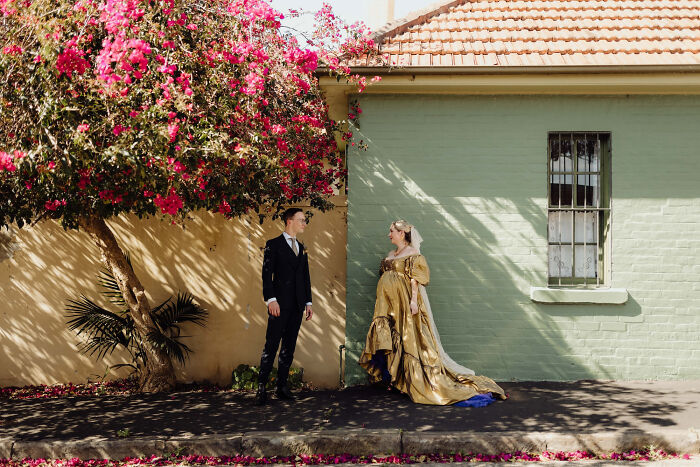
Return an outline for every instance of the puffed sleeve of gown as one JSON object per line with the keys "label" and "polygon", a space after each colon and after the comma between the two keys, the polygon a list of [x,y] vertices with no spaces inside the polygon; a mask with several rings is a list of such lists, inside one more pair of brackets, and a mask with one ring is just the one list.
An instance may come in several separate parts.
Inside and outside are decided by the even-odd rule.
{"label": "puffed sleeve of gown", "polygon": [[424,285],[428,285],[430,277],[429,269],[427,263],[425,259],[422,255],[418,255],[411,258],[408,265],[408,269],[407,273],[410,278],[416,280],[419,284]]}

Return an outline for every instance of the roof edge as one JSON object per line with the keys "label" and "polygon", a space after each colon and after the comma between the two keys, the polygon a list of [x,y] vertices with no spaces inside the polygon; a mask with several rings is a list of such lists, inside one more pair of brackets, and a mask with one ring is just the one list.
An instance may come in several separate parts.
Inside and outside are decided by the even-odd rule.
{"label": "roof edge", "polygon": [[[497,75],[504,74],[598,74],[613,73],[617,74],[658,73],[700,73],[700,64],[659,64],[651,65],[646,64],[642,65],[565,65],[543,66],[452,66],[400,67],[351,67],[351,73],[365,75],[428,75],[432,74],[439,75],[452,74],[456,75],[467,74]],[[326,67],[316,69],[316,75],[327,74],[330,70]]]}
{"label": "roof edge", "polygon": [[378,44],[386,37],[393,34],[399,34],[412,26],[420,23],[435,15],[445,12],[454,6],[465,3],[469,0],[450,0],[448,1],[442,0],[426,7],[409,13],[405,16],[385,24],[375,31],[370,37]]}

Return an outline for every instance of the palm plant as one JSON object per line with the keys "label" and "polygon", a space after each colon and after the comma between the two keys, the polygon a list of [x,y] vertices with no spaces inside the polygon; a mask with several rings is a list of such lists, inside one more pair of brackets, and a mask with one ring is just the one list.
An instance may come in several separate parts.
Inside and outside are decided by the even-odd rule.
{"label": "palm plant", "polygon": [[[83,295],[77,300],[69,299],[66,308],[67,327],[85,340],[79,347],[81,353],[100,359],[113,352],[118,347],[124,348],[130,356],[131,362],[112,366],[111,368],[131,367],[136,371],[146,366],[147,354],[144,349],[145,341],[163,349],[168,356],[184,364],[192,351],[181,339],[189,337],[181,334],[181,324],[192,323],[203,327],[206,323],[208,312],[195,303],[192,294],[178,292],[177,296],[169,298],[151,310],[151,317],[158,328],[147,335],[141,335],[137,329],[115,279],[109,270],[103,269],[98,276],[98,283],[103,288],[102,295],[121,310],[114,312],[105,309]],[[127,254],[127,262],[131,265],[130,259]]]}

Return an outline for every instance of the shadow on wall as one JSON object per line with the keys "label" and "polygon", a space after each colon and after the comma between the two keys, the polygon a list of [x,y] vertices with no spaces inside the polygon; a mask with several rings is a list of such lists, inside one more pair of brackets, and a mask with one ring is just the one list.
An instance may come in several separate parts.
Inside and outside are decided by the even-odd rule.
{"label": "shadow on wall", "polygon": [[[280,220],[260,222],[246,218],[229,221],[218,215],[199,213],[182,228],[154,219],[142,221],[135,217],[121,218],[110,223],[122,247],[131,254],[133,266],[154,305],[179,291],[189,291],[210,314],[206,328],[185,327],[186,343],[195,351],[185,368],[176,368],[179,380],[229,383],[232,369],[241,363],[258,364],[264,338],[267,315],[263,301],[260,274],[265,241],[282,233]],[[66,327],[63,310],[66,300],[84,294],[90,298],[101,300],[95,278],[101,267],[98,250],[84,233],[64,230],[55,222],[47,222],[19,232],[14,240],[15,250],[10,258],[0,261],[0,299],[3,304],[0,310],[0,386],[63,382],[80,382],[103,375],[107,366],[124,362],[127,357],[115,354],[97,362],[76,352],[78,340]],[[309,250],[315,317],[302,326],[294,364],[305,368],[305,378],[322,387],[332,387],[338,383],[338,346],[344,341],[345,257],[345,207],[341,205],[326,213],[316,213],[301,239]],[[127,370],[122,370],[114,376],[125,376]]]}
{"label": "shadow on wall", "polygon": [[[420,133],[426,140],[416,149],[416,140],[387,132],[361,136],[369,146],[367,152],[355,151],[349,158],[348,299],[347,337],[348,359],[347,384],[363,384],[367,376],[357,363],[372,316],[379,260],[393,247],[386,237],[391,220],[404,218],[417,227],[424,239],[422,250],[431,269],[431,282],[427,291],[444,348],[455,361],[497,380],[575,380],[593,378],[610,378],[614,375],[604,360],[611,346],[573,345],[590,338],[591,322],[616,321],[620,315],[637,316],[642,311],[634,301],[624,306],[562,307],[534,304],[529,297],[530,286],[546,285],[547,253],[545,199],[532,197],[532,193],[542,193],[541,173],[513,155],[504,153],[503,160],[519,160],[506,170],[484,173],[483,167],[493,168],[495,162],[477,154],[445,146],[444,141],[457,141],[469,148],[469,136],[448,133],[461,131],[457,126],[432,132],[428,128]],[[523,154],[546,154],[545,141],[525,140],[532,147],[513,148]],[[424,147],[432,149],[433,155],[423,157],[420,153]],[[395,124],[399,126],[411,125],[408,119]]]}

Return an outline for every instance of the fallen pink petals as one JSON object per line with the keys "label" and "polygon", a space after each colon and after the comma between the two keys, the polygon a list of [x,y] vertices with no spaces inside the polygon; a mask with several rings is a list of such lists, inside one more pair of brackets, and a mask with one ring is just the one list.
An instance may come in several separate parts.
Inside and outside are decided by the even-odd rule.
{"label": "fallen pink petals", "polygon": [[[128,378],[110,381],[76,384],[71,383],[51,385],[42,385],[18,387],[6,387],[0,388],[0,399],[9,399],[13,400],[24,399],[49,399],[71,397],[80,397],[135,394],[139,393],[137,381]],[[231,390],[217,385],[207,384],[188,384],[177,387],[175,391],[202,392],[221,392]]]}
{"label": "fallen pink petals", "polygon": [[585,451],[557,452],[546,451],[539,454],[519,451],[494,455],[469,453],[448,455],[436,454],[409,455],[403,454],[383,457],[375,456],[355,456],[347,454],[335,455],[308,455],[263,457],[233,456],[214,457],[193,455],[164,457],[156,456],[141,458],[125,458],[119,461],[102,460],[58,459],[26,459],[18,460],[0,459],[0,467],[17,467],[24,466],[41,467],[45,466],[58,467],[117,467],[141,465],[145,466],[186,465],[206,465],[210,466],[227,465],[245,466],[271,464],[283,464],[295,466],[349,464],[407,464],[469,462],[520,462],[561,461],[565,462],[589,460],[640,461],[676,459],[690,460],[691,456],[687,454],[666,453],[662,450],[646,450],[596,455]]}

